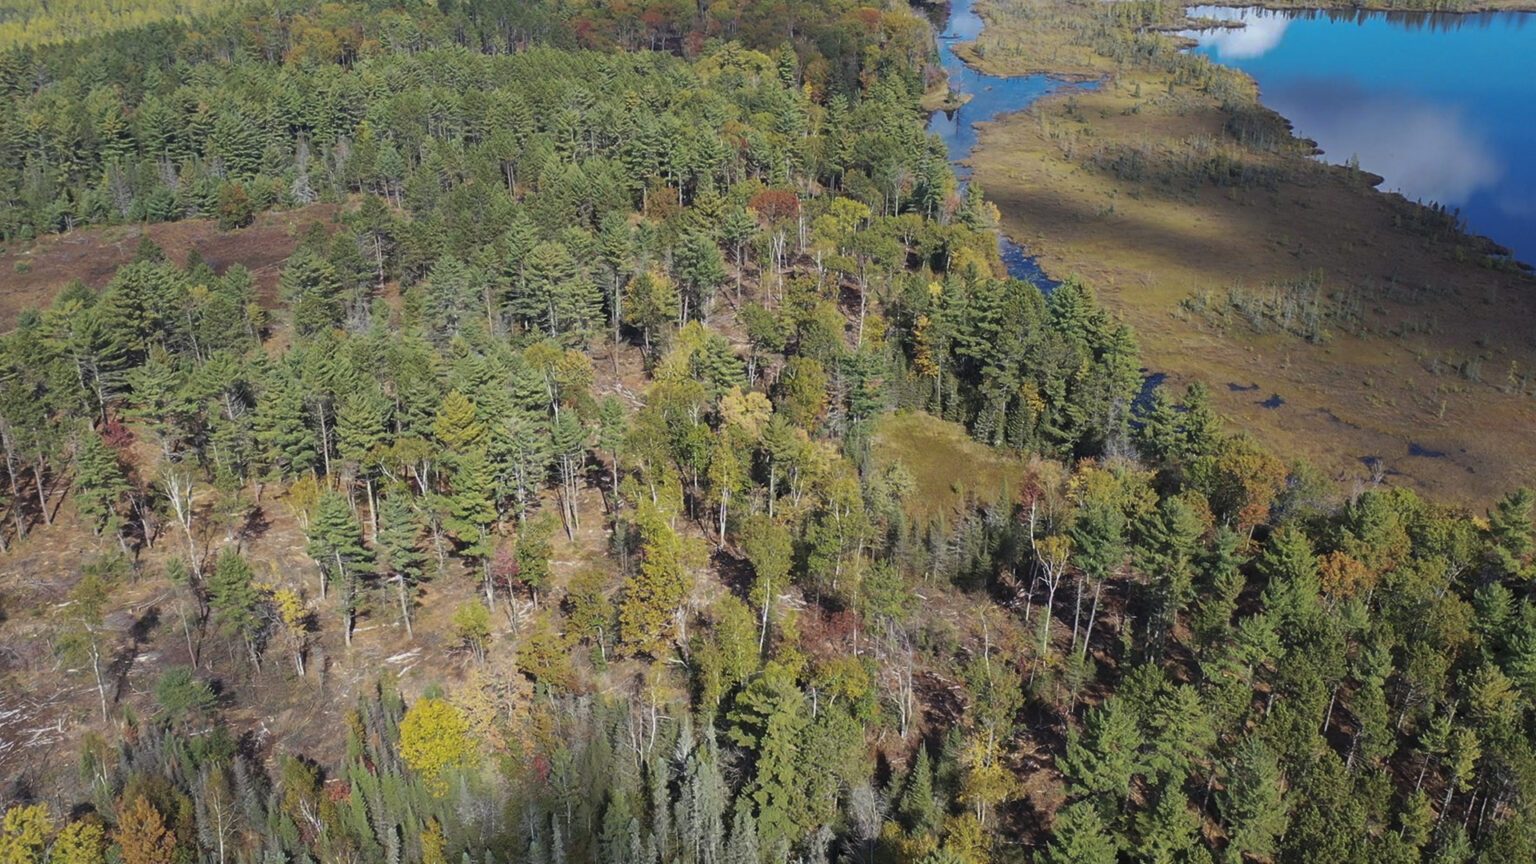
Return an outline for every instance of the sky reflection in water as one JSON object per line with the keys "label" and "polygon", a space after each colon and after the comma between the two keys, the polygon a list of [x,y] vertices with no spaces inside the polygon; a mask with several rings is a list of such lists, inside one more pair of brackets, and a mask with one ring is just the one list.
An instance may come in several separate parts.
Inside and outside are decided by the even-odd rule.
{"label": "sky reflection in water", "polygon": [[1472,229],[1512,248],[1518,258],[1536,263],[1536,78],[1530,66],[1536,55],[1536,15],[1513,13],[1469,15],[1418,15],[1285,13],[1197,6],[1191,16],[1244,21],[1245,28],[1192,32],[1200,51],[1218,62],[1243,69],[1259,82],[1263,102],[1291,120],[1298,135],[1317,140],[1328,162],[1343,163],[1355,156],[1362,168],[1385,177],[1382,189],[1460,209]]}
{"label": "sky reflection in water", "polygon": [[[941,60],[948,74],[950,87],[973,98],[954,111],[933,113],[926,129],[944,140],[951,161],[957,163],[969,158],[979,136],[973,124],[995,120],[998,116],[1025,109],[1039,97],[1067,87],[1091,87],[1095,84],[1072,84],[1041,75],[1007,77],[984,74],[967,66],[953,52],[952,45],[975,40],[985,26],[983,20],[973,12],[971,0],[954,0],[945,30],[939,37]],[[1058,283],[1041,270],[1036,260],[1021,247],[1000,234],[1000,251],[1003,262],[1012,277],[1034,284],[1049,293]],[[967,182],[971,173],[967,166],[956,164],[956,175]]]}

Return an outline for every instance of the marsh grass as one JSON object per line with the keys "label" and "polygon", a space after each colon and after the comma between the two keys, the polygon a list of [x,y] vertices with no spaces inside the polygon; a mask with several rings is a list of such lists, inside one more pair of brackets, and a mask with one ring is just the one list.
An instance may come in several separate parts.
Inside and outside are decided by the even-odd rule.
{"label": "marsh grass", "polygon": [[[1001,212],[1006,233],[1026,245],[1049,274],[1080,274],[1136,329],[1145,362],[1178,386],[1195,377],[1213,384],[1218,411],[1281,453],[1307,456],[1341,480],[1361,479],[1361,454],[1403,452],[1430,430],[1451,456],[1394,468],[1394,479],[1454,500],[1486,502],[1515,482],[1536,482],[1536,404],[1520,370],[1536,368],[1536,348],[1526,322],[1536,319],[1536,285],[1488,240],[1467,235],[1457,213],[1377,192],[1367,171],[1317,162],[1313,142],[1294,138],[1285,119],[1259,104],[1253,82],[1240,73],[1177,53],[1175,40],[1158,32],[1125,33],[1131,27],[1165,26],[1180,9],[1138,3],[1092,4],[1060,0],[990,0],[980,12],[992,25],[983,35],[987,72],[1054,72],[1099,78],[1100,87],[1040,99],[1028,111],[985,126],[970,164]],[[1264,408],[1249,394],[1220,387],[1223,382],[1253,382],[1286,400],[1279,409]],[[1431,371],[1432,394],[1409,372]]]}
{"label": "marsh grass", "polygon": [[892,414],[881,419],[873,435],[873,453],[881,465],[899,463],[914,480],[914,490],[906,505],[907,514],[916,524],[925,525],[936,519],[958,512],[961,506],[971,499],[992,503],[1016,490],[1027,472],[1023,460],[976,442],[960,424],[943,421],[925,413]]}

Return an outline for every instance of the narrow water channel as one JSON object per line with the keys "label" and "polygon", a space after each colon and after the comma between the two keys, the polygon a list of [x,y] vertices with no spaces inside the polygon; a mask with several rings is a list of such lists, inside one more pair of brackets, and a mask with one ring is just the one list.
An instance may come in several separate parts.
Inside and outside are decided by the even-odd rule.
{"label": "narrow water channel", "polygon": [[[970,101],[955,110],[933,113],[927,128],[944,140],[961,182],[969,179],[969,169],[960,163],[970,156],[978,137],[975,124],[994,120],[1003,115],[1027,109],[1038,98],[1063,89],[1091,87],[1096,85],[1069,82],[1043,75],[1001,76],[984,74],[967,66],[953,51],[954,44],[975,41],[985,23],[972,9],[973,0],[953,0],[949,20],[938,41],[941,60],[954,90],[971,96]],[[1033,257],[1015,242],[1000,234],[1000,251],[1010,276],[1034,284],[1047,293],[1059,283],[1046,275]]]}

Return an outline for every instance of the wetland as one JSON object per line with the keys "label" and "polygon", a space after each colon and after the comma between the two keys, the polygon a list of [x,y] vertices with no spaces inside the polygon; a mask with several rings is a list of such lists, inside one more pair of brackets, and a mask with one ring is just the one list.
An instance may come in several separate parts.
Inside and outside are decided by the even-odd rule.
{"label": "wetland", "polygon": [[1394,191],[1363,154],[1317,157],[1305,130],[1265,103],[1253,77],[1189,47],[1170,32],[1191,26],[1182,9],[1142,3],[1081,3],[1059,0],[957,1],[944,50],[965,70],[951,76],[955,89],[976,88],[965,106],[932,122],[1000,210],[1004,232],[1030,254],[1019,256],[1048,280],[1079,274],[1136,329],[1145,361],[1178,387],[1196,378],[1209,382],[1227,422],[1280,452],[1301,454],[1335,480],[1368,484],[1384,479],[1469,503],[1485,502],[1513,482],[1536,480],[1536,349],[1528,324],[1536,313],[1532,278],[1505,256],[1505,247],[1464,230],[1460,215],[1415,200],[1450,195]]}

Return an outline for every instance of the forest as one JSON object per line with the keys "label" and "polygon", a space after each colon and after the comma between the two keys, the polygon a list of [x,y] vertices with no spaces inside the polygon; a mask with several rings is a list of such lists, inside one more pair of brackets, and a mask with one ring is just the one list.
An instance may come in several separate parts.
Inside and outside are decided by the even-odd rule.
{"label": "forest", "polygon": [[1523,862],[1536,859],[1536,531],[1531,490],[1516,489],[1474,514],[1383,483],[1351,490],[1223,425],[1203,384],[1171,393],[1144,374],[1134,335],[1075,277],[1048,293],[1005,276],[992,206],[923,129],[922,96],[943,87],[929,19],[900,2],[337,2],[292,2],[182,10],[147,25],[93,13],[63,41],[12,36],[0,60],[0,244],[198,219],[236,237],[267,211],[289,218],[295,247],[270,289],[243,265],[170,254],[146,235],[105,284],[69,283],[0,338],[0,724],[44,689],[70,688],[57,746],[40,750],[0,725],[0,864],[298,864],[302,862],[1040,864],[1307,862]]}

